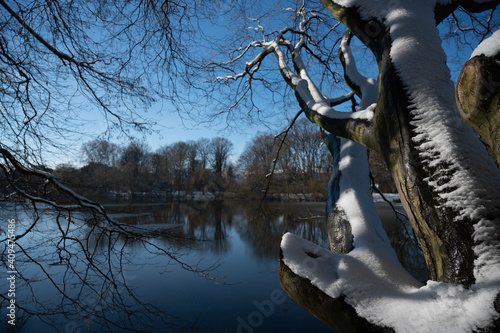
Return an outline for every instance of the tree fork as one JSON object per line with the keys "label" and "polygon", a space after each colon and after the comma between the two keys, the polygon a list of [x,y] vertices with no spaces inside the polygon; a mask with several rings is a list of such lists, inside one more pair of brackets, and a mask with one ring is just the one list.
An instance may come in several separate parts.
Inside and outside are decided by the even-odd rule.
{"label": "tree fork", "polygon": [[[427,181],[440,166],[432,167],[425,163],[417,150],[415,141],[416,129],[411,123],[414,118],[408,90],[412,87],[405,88],[390,57],[390,50],[393,42],[385,26],[381,25],[377,26],[378,34],[369,36],[366,32],[368,23],[381,24],[377,22],[363,20],[356,9],[341,7],[332,1],[324,0],[324,4],[337,19],[341,21],[371,49],[379,64],[379,78],[380,86],[379,97],[373,121],[373,130],[363,131],[362,135],[347,137],[376,150],[381,153],[394,178],[403,204],[423,248],[431,279],[435,280],[463,284],[470,287],[475,281],[473,272],[474,266],[474,258],[472,234],[474,221],[464,218],[457,222],[456,217],[460,215],[458,211],[443,206],[438,194]],[[345,136],[345,130],[336,131],[336,127],[350,124],[346,120],[318,119],[317,114],[308,117],[335,135]]]}

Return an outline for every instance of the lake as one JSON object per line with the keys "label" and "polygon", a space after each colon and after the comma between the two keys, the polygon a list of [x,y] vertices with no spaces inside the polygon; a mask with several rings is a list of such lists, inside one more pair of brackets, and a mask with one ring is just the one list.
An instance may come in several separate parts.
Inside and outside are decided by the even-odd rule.
{"label": "lake", "polygon": [[[104,233],[88,214],[72,213],[77,223],[68,223],[67,216],[60,216],[48,209],[38,211],[39,220],[28,235],[18,240],[15,256],[16,278],[15,282],[16,332],[104,332],[108,331],[187,332],[331,332],[330,329],[289,298],[280,287],[278,271],[279,245],[283,233],[290,232],[329,248],[324,215],[324,203],[268,203],[236,201],[216,202],[127,202],[113,201],[105,205],[113,218],[133,228],[138,227],[149,236],[146,243],[131,235],[124,237],[115,232],[116,227],[106,227]],[[421,253],[409,240],[408,225],[395,220],[393,211],[384,205],[379,205],[379,213],[384,218],[389,235],[401,253],[401,259],[419,279],[426,280]],[[2,203],[2,219],[16,219],[16,236],[22,235],[33,220],[33,209],[23,209],[10,203]],[[8,302],[9,280],[2,278],[0,283],[3,317],[5,321]],[[3,250],[3,276],[8,277],[9,265],[7,251]],[[2,325],[6,330],[15,328],[4,321]]]}

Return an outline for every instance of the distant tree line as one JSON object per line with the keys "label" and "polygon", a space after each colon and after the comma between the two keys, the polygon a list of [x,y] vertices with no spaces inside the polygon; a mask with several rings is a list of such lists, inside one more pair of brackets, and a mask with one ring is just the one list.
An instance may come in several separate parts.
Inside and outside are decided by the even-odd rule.
{"label": "distant tree line", "polygon": [[[320,132],[307,119],[302,119],[287,131],[277,136],[270,133],[259,132],[247,145],[238,160],[230,159],[234,143],[223,137],[176,142],[154,151],[145,143],[133,140],[124,147],[103,139],[97,139],[83,144],[81,148],[84,166],[79,168],[69,165],[60,165],[51,171],[61,180],[72,188],[89,197],[99,198],[105,196],[150,196],[175,197],[200,193],[229,197],[295,199],[306,200],[321,200],[325,198],[332,165],[332,159],[325,146]],[[386,192],[394,192],[394,186],[390,175],[377,155],[370,157],[373,173],[379,186]],[[3,195],[7,196],[10,190],[6,183]],[[35,193],[44,189],[30,188]],[[23,186],[31,186],[23,178]]]}
{"label": "distant tree line", "polygon": [[233,181],[233,164],[228,160],[233,144],[227,139],[218,137],[211,139],[200,139],[196,141],[180,141],[163,147],[153,152],[145,142],[133,141],[123,147],[102,139],[98,139],[83,144],[82,151],[85,165],[80,168],[64,165],[58,166],[55,171],[56,176],[64,180],[73,187],[78,189],[87,195],[99,196],[112,194],[133,196],[148,195],[175,196],[182,192],[222,192],[226,190],[229,182]]}

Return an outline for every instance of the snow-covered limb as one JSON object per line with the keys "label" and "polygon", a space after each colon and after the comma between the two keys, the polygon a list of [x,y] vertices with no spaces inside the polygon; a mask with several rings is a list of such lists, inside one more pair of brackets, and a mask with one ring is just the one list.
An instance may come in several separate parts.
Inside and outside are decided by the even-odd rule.
{"label": "snow-covered limb", "polygon": [[349,93],[339,97],[333,98],[327,98],[328,101],[330,105],[331,106],[333,107],[344,103],[349,100],[351,100],[354,98],[355,94],[355,93],[351,91]]}
{"label": "snow-covered limb", "polygon": [[[332,106],[344,100],[332,100],[324,96],[312,78],[301,54],[302,50],[306,48],[308,39],[307,26],[313,19],[320,19],[317,15],[300,9],[297,15],[302,18],[297,31],[288,27],[274,33],[274,38],[270,40],[265,40],[258,42],[253,42],[243,49],[242,54],[246,53],[250,48],[259,47],[263,49],[250,61],[246,63],[245,70],[237,74],[216,78],[220,80],[238,80],[256,73],[260,65],[269,54],[273,53],[276,58],[278,68],[285,82],[293,89],[301,107],[311,121],[315,122],[330,132],[356,141],[370,147],[376,146],[372,139],[371,130],[371,122],[374,112],[374,105],[366,104],[364,110],[356,112],[341,112],[334,110]],[[373,88],[377,89],[377,81],[368,78],[363,87],[367,87],[366,92],[373,91]],[[285,35],[289,33],[295,34],[299,36],[298,42],[294,45]],[[223,64],[229,64],[243,57],[240,53],[236,58]],[[350,54],[352,59],[351,51],[346,49],[345,54]],[[313,55],[316,59],[321,60],[317,55]],[[293,67],[289,64],[290,57]],[[353,97],[349,94],[349,98]]]}
{"label": "snow-covered limb", "polygon": [[[467,284],[474,283],[474,268],[473,236],[468,237],[465,228],[472,232],[470,226],[480,226],[482,218],[491,222],[500,214],[498,204],[500,182],[498,172],[471,131],[459,118],[454,96],[454,90],[436,25],[461,4],[472,11],[478,1],[450,1],[446,4],[432,0],[415,2],[407,0],[393,2],[353,0],[322,0],[325,5],[335,17],[345,23],[351,32],[360,38],[372,51],[380,67],[380,98],[376,107],[377,114],[373,121],[376,129],[373,134],[377,136],[378,148],[392,172],[403,202],[423,247],[432,278]],[[499,1],[482,1],[478,8],[493,8]],[[492,258],[500,249],[493,250],[494,246],[489,248]],[[369,30],[376,23],[377,30]],[[429,202],[423,210],[422,202]],[[468,278],[463,272],[469,272]]]}
{"label": "snow-covered limb", "polygon": [[[395,11],[386,17],[392,41],[390,57],[397,74],[408,91],[407,94],[410,101],[411,113],[410,123],[415,129],[411,139],[418,153],[416,157],[420,161],[423,170],[428,176],[422,179],[421,190],[426,186],[436,201],[438,209],[454,213],[435,222],[428,216],[426,223],[436,230],[443,229],[438,232],[440,239],[446,239],[445,246],[451,246],[453,240],[449,233],[456,233],[456,238],[461,233],[460,226],[466,224],[475,229],[470,238],[463,238],[456,251],[466,251],[459,255],[448,253],[449,259],[443,256],[438,244],[433,245],[434,259],[439,252],[440,257],[450,261],[447,265],[462,261],[462,271],[475,271],[474,278],[477,282],[484,278],[484,274],[478,274],[476,270],[479,266],[486,268],[480,263],[488,256],[484,253],[474,260],[474,255],[466,248],[471,247],[475,252],[483,241],[476,237],[480,234],[489,234],[488,246],[490,258],[496,258],[500,250],[497,232],[478,232],[486,222],[499,226],[500,222],[500,174],[470,128],[461,121],[455,99],[453,83],[450,79],[449,70],[446,66],[446,56],[441,47],[441,40],[435,24],[434,13],[421,5],[409,1],[404,4],[406,11]],[[439,274],[453,276],[453,272]],[[417,45],[427,45],[424,50]],[[462,283],[467,284],[465,279]],[[450,213],[439,213],[445,215]]]}
{"label": "snow-covered limb", "polygon": [[[234,63],[245,56],[250,49],[261,46],[261,42],[255,41],[250,42],[245,48],[242,48],[238,49],[239,54],[234,58],[228,61],[216,64],[218,66],[219,66],[223,67],[228,65]],[[215,64],[208,64],[207,67],[215,66]]]}
{"label": "snow-covered limb", "polygon": [[[281,244],[280,283],[290,296],[335,330],[376,331],[382,327],[391,328],[396,332],[469,332],[487,329],[499,316],[492,305],[500,289],[500,273],[496,257],[483,265],[482,281],[466,290],[462,285],[429,281],[424,285],[409,275],[399,262],[382,226],[374,205],[369,184],[366,148],[345,139],[340,139],[342,148],[338,157],[338,165],[329,187],[328,212],[343,213],[352,233],[353,247],[346,255],[329,251],[290,233],[284,235]],[[331,135],[327,134],[330,150],[335,144]],[[368,321],[358,319],[354,313]],[[331,312],[324,313],[325,308]],[[333,206],[340,208],[334,211]]]}
{"label": "snow-covered limb", "polygon": [[[373,212],[374,205],[371,195],[368,160],[368,156],[366,148],[345,138],[339,138],[328,132],[322,131],[323,139],[333,158],[333,164],[332,173],[328,188],[326,208],[328,233],[332,250],[341,253],[347,253],[353,246],[352,241],[355,236],[348,212],[353,208],[352,203],[341,198],[349,193],[361,191],[358,195],[366,203],[366,207],[362,207],[363,214]],[[369,80],[358,73],[349,45],[350,36],[347,32],[343,37],[339,52],[344,67],[346,80],[360,89],[356,92],[361,98],[359,107],[364,109],[368,105],[374,105],[378,97],[378,85],[370,84],[375,80]],[[376,223],[380,221],[371,221],[367,218],[364,223]],[[355,202],[359,202],[360,198],[354,198]]]}
{"label": "snow-covered limb", "polygon": [[[500,325],[500,174],[470,128],[461,121],[454,98],[454,91],[436,23],[448,8],[440,7],[441,13],[435,13],[437,2],[432,0],[411,1],[407,0],[393,2],[389,8],[384,1],[343,0],[333,1],[323,0],[334,16],[343,22],[370,47],[378,60],[380,71],[380,90],[376,108],[377,113],[373,119],[378,146],[395,180],[401,199],[424,250],[432,279],[444,282],[428,281],[424,287],[405,277],[403,271],[393,265],[388,252],[378,249],[386,243],[365,236],[376,232],[366,232],[365,216],[358,212],[370,211],[362,198],[364,194],[353,189],[344,192],[340,190],[337,205],[341,205],[352,227],[353,249],[346,255],[335,254],[288,234],[282,241],[283,262],[296,276],[306,279],[329,297],[342,299],[354,309],[358,315],[379,326],[388,326],[399,332],[454,332],[495,331]],[[377,34],[370,35],[362,30],[370,20],[384,23]],[[322,127],[328,129],[328,120],[313,111]],[[466,1],[448,1],[452,8]],[[342,206],[342,195],[350,199]],[[382,258],[388,266],[381,265],[377,258]],[[344,170],[340,175],[340,182],[348,171]],[[358,180],[361,173],[357,172],[353,184]],[[490,6],[493,2],[484,1],[485,6]],[[470,1],[467,6],[478,2]]]}
{"label": "snow-covered limb", "polygon": [[[322,2],[336,17],[350,28],[355,24],[354,20],[361,19],[365,20],[378,19],[382,20],[391,12],[398,9],[403,1],[378,1],[356,0],[322,0]],[[426,3],[431,6],[436,15],[435,19],[438,23],[448,16],[459,7],[463,7],[466,10],[473,13],[477,13],[494,8],[499,5],[499,0],[432,0]],[[355,28],[350,30],[356,34]],[[353,17],[359,15],[356,19]]]}
{"label": "snow-covered limb", "polygon": [[[365,254],[366,248],[355,249],[347,255],[337,254],[289,233],[282,238],[281,246],[283,259],[281,261],[295,274],[280,282],[293,297],[296,292],[292,288],[298,277],[308,280],[311,285],[317,288],[325,295],[346,303],[356,310],[357,315],[380,327],[392,328],[396,332],[438,332],[461,333],[476,331],[487,328],[498,316],[492,305],[499,287],[499,280],[494,283],[477,285],[468,290],[459,285],[429,281],[423,286],[409,275],[397,262],[386,261],[381,262],[375,257]],[[349,324],[359,323],[359,318]],[[314,295],[310,292],[309,297]]]}
{"label": "snow-covered limb", "polygon": [[[358,144],[341,138],[342,148],[339,157],[339,167],[336,181],[338,188],[333,196],[349,224],[353,240],[353,249],[346,254],[331,252],[299,237],[289,233],[284,236],[281,243],[282,257],[280,264],[280,275],[281,283],[290,296],[337,331],[348,326],[357,330],[368,330],[387,326],[398,332],[469,332],[487,328],[499,315],[492,306],[500,287],[500,275],[491,271],[487,282],[476,284],[469,290],[460,285],[429,281],[424,286],[408,274],[399,262],[382,226],[374,205],[368,180],[368,166],[365,148]],[[321,298],[321,304],[341,313],[337,318],[335,312],[325,315],[320,307],[314,308],[314,297]],[[356,317],[348,310],[350,306],[358,316],[366,319],[368,324]],[[309,305],[304,300],[300,290],[308,294]],[[306,287],[307,283],[318,289]],[[349,322],[343,322],[347,318],[351,318]],[[333,190],[330,185],[329,196]],[[299,282],[302,290],[297,288]],[[333,212],[338,214],[339,210]]]}
{"label": "snow-covered limb", "polygon": [[365,109],[358,112],[339,112],[334,110],[331,106],[331,101],[323,95],[312,79],[300,53],[301,49],[297,48],[302,44],[298,43],[296,47],[291,50],[292,60],[300,78],[294,86],[296,96],[302,108],[310,120],[316,123],[329,132],[360,142],[368,146],[371,145],[368,134],[374,109],[367,104]]}
{"label": "snow-covered limb", "polygon": [[487,57],[494,57],[500,54],[500,30],[498,30],[495,32],[488,38],[478,45],[478,46],[472,53],[470,58],[472,58],[478,56],[483,55]]}
{"label": "snow-covered limb", "polygon": [[[264,60],[266,56],[272,53],[272,48],[266,48],[258,54],[254,59],[249,62],[246,62],[244,71],[235,75],[231,75],[222,77],[217,77],[216,80],[237,80],[246,76],[247,75],[251,75],[258,70],[260,63]],[[228,62],[221,64],[222,66],[228,64],[235,62],[241,58],[245,55],[249,48],[258,46],[262,45],[259,43],[253,43],[248,46],[245,50],[234,59]]]}
{"label": "snow-covered limb", "polygon": [[[342,149],[339,157],[339,165],[337,182],[336,205],[341,207],[349,224],[353,239],[353,249],[346,254],[341,254],[329,251],[290,233],[284,235],[281,243],[282,257],[280,264],[280,275],[281,283],[289,295],[303,305],[315,315],[321,318],[335,330],[353,326],[356,330],[367,329],[366,326],[355,326],[360,324],[391,328],[398,332],[470,332],[487,328],[499,315],[492,306],[500,287],[500,275],[491,271],[488,280],[466,289],[460,285],[428,281],[425,286],[409,275],[399,262],[382,226],[373,201],[368,180],[368,166],[365,147],[342,138]],[[321,304],[335,304],[329,307],[342,314],[336,317],[334,312],[325,315],[320,307],[314,308],[314,297],[321,298]],[[347,310],[344,302],[355,310],[356,314],[369,322],[365,323]],[[309,303],[305,303],[301,291],[308,295]],[[344,323],[345,318],[351,318],[350,322]],[[307,284],[316,287],[311,289]]]}
{"label": "snow-covered limb", "polygon": [[348,85],[350,86],[351,90],[360,96],[363,96],[362,101],[359,105],[360,109],[365,109],[369,106],[377,101],[378,97],[378,80],[371,78],[367,78],[360,74],[357,68],[355,60],[350,47],[350,42],[353,35],[348,29],[344,34],[342,38],[339,50],[339,57],[344,68],[344,76]]}

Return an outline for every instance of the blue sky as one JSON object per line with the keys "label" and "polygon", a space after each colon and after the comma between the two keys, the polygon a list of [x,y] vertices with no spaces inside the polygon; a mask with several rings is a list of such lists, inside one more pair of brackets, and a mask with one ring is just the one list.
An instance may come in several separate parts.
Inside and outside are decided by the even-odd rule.
{"label": "blue sky", "polygon": [[[155,132],[149,134],[139,133],[132,135],[148,144],[152,151],[179,141],[197,140],[201,138],[210,138],[221,136],[229,139],[234,144],[232,160],[236,160],[243,151],[248,142],[260,131],[267,131],[266,127],[257,123],[253,125],[246,124],[237,131],[225,129],[224,119],[221,124],[213,124],[201,123],[196,119],[181,119],[180,115],[168,103],[164,103],[159,114],[159,107],[153,106],[145,115],[158,124],[154,127]],[[81,159],[80,148],[82,144],[105,134],[107,125],[103,122],[101,113],[97,111],[89,111],[83,116],[88,123],[79,130],[87,134],[76,142],[70,142],[71,150],[67,152],[48,155],[47,161],[51,167],[61,163],[68,163],[78,166]],[[469,57],[473,49],[470,45],[464,44],[457,50],[457,46],[452,42],[445,41],[443,45],[448,55],[448,63],[452,72],[452,79],[456,81],[461,68]],[[124,146],[130,140],[113,132],[110,141]],[[275,132],[277,133],[288,126],[287,122],[276,126]],[[367,74],[376,75],[377,67],[372,65]],[[366,57],[366,52],[356,59],[360,62]],[[338,95],[342,95],[346,91],[340,91]],[[356,50],[355,43],[352,50]],[[359,49],[364,48],[358,44]],[[217,33],[222,33],[217,28]]]}
{"label": "blue sky", "polygon": [[[157,123],[153,128],[151,133],[134,132],[129,134],[134,138],[144,142],[150,147],[151,151],[155,151],[162,147],[172,144],[179,141],[195,141],[202,138],[210,139],[216,137],[224,137],[230,140],[233,144],[232,154],[230,159],[235,162],[245,148],[247,143],[260,131],[268,130],[263,125],[257,124],[250,126],[245,126],[245,130],[226,129],[223,125],[200,123],[194,120],[184,119],[175,111],[173,107],[163,107],[161,113],[153,106],[146,115],[153,121]],[[108,133],[106,124],[103,120],[102,114],[98,111],[89,111],[84,114],[85,123],[77,130],[83,133],[77,140],[73,140],[65,143],[69,146],[69,150],[49,152],[46,156],[46,161],[50,167],[54,167],[60,164],[70,164],[78,167],[82,166],[82,156],[80,150],[81,146],[86,142],[91,141],[98,137],[102,137],[106,138],[110,141],[122,146],[126,146],[131,139],[117,132]]]}

